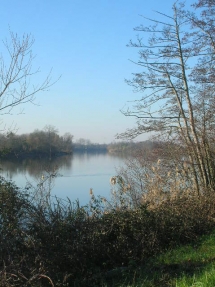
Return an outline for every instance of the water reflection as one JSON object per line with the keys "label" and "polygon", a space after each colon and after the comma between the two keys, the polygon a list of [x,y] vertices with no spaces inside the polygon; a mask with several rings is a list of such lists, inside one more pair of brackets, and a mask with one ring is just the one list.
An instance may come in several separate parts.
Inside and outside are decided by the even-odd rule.
{"label": "water reflection", "polygon": [[12,179],[14,178],[14,176],[23,174],[24,175],[28,174],[32,177],[38,178],[43,172],[61,169],[72,169],[72,160],[73,156],[71,155],[69,156],[63,156],[55,158],[51,160],[47,159],[48,158],[32,159],[21,159],[23,160],[17,159],[7,160],[1,161],[1,169],[3,174],[7,174],[7,178]]}
{"label": "water reflection", "polygon": [[29,182],[36,186],[43,176],[45,176],[53,171],[57,172],[59,176],[54,178],[53,185],[52,195],[55,195],[61,198],[69,197],[72,201],[79,199],[82,204],[89,202],[89,192],[91,187],[95,195],[108,196],[110,193],[111,188],[110,183],[110,178],[116,174],[116,169],[123,165],[124,161],[124,156],[120,156],[104,153],[75,152],[72,156],[63,156],[50,160],[42,158],[44,159],[7,160],[1,161],[1,175],[15,182],[18,187],[25,187],[27,182]]}

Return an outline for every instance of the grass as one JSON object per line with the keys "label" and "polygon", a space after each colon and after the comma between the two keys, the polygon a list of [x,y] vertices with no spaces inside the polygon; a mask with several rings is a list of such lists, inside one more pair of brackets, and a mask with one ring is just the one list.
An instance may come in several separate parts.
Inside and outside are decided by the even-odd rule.
{"label": "grass", "polygon": [[111,280],[106,279],[106,283],[101,281],[99,286],[109,287],[107,286],[132,287],[138,287],[142,286],[147,287],[174,287],[211,287],[215,286],[215,231],[209,235],[204,235],[192,244],[179,247],[165,252],[146,261],[144,265],[140,267],[135,266],[135,263],[126,269],[115,270],[112,274]]}

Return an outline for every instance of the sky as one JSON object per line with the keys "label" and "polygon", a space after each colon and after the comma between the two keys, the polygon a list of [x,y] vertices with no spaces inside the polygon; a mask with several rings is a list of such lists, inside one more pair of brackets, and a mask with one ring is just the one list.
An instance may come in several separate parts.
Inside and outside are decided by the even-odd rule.
{"label": "sky", "polygon": [[[135,40],[137,33],[132,29],[145,22],[143,16],[154,18],[158,17],[155,10],[171,15],[173,1],[169,0],[162,1],[158,0],[60,0],[1,0],[0,20],[1,32],[1,40],[8,38],[10,29],[21,37],[24,33],[31,34],[35,41],[32,49],[35,56],[32,69],[36,71],[39,67],[41,72],[31,79],[31,84],[35,84],[43,81],[52,69],[52,81],[57,81],[48,91],[36,94],[35,104],[27,103],[15,109],[12,115],[2,115],[2,129],[14,128],[18,134],[29,133],[37,129],[41,130],[48,125],[54,126],[62,134],[69,132],[74,136],[74,141],[80,138],[90,139],[93,143],[108,143],[116,141],[116,134],[124,132],[128,128],[134,127],[136,119],[123,116],[120,110],[128,106],[129,102],[139,98],[141,94],[134,93],[131,86],[125,84],[125,79],[132,79],[132,73],[137,72],[137,66],[131,62],[138,59],[138,49],[126,47],[130,39]],[[145,140],[150,135],[143,135],[137,140]],[[1,50],[2,58],[7,57]],[[188,5],[194,1],[188,0]]]}

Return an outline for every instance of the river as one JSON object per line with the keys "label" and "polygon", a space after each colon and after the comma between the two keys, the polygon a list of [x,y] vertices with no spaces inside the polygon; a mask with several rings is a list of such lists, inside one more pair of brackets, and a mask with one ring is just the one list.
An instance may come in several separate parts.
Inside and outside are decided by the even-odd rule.
{"label": "river", "polygon": [[41,159],[7,160],[1,161],[1,175],[5,177],[6,179],[11,180],[19,187],[24,188],[28,182],[34,187],[37,188],[38,184],[50,175],[54,173],[56,176],[44,182],[48,188],[51,187],[51,195],[59,197],[64,199],[68,197],[71,201],[75,201],[78,199],[81,205],[87,204],[90,199],[90,189],[93,189],[93,193],[96,195],[100,195],[106,197],[110,196],[111,189],[110,178],[117,174],[116,169],[122,167],[125,159],[121,156],[114,155],[107,153],[92,153],[85,152],[81,153],[75,153],[70,156],[64,156],[56,158],[50,161],[47,159]]}

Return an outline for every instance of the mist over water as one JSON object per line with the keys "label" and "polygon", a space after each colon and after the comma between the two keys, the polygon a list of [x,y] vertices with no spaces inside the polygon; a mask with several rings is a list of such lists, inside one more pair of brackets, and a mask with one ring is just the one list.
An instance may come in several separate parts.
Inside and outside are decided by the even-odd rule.
{"label": "mist over water", "polygon": [[51,188],[51,195],[66,199],[67,197],[72,201],[79,200],[82,205],[88,203],[90,199],[89,191],[92,188],[95,195],[99,195],[109,197],[111,189],[110,178],[117,174],[116,169],[123,165],[125,158],[121,156],[109,154],[105,152],[93,153],[83,152],[85,153],[75,153],[70,156],[64,156],[53,159],[51,161],[47,159],[39,159],[9,160],[1,161],[1,175],[5,177],[6,179],[14,181],[18,187],[25,187],[28,182],[36,187],[40,183],[42,178],[54,173],[58,176],[53,177],[50,182]]}

